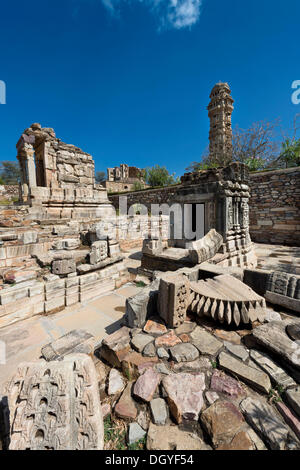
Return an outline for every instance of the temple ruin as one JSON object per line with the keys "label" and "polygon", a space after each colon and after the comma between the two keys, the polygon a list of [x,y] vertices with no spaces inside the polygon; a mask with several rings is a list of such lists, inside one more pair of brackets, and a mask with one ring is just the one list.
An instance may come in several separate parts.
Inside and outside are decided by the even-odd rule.
{"label": "temple ruin", "polygon": [[134,189],[136,183],[140,183],[143,187],[147,187],[143,177],[143,171],[136,167],[125,164],[121,164],[119,167],[107,168],[107,180],[103,184],[106,189],[111,192],[117,192],[128,191]]}
{"label": "temple ruin", "polygon": [[[232,160],[231,117],[233,102],[228,84],[219,82],[212,90],[208,107],[210,120],[210,154],[215,161],[222,160],[227,165],[184,174],[180,184],[165,189],[167,196],[151,215],[138,213],[134,203],[131,215],[118,215],[108,197],[107,187],[95,184],[93,157],[73,145],[66,144],[56,137],[54,130],[35,123],[23,132],[17,144],[18,158],[21,170],[20,201],[0,208],[0,450],[114,450],[118,449],[177,450],[300,450],[300,281],[299,262],[291,270],[286,246],[277,248],[283,255],[276,264],[268,265],[261,258],[258,270],[256,250],[249,233],[249,209],[251,205],[248,167]],[[109,170],[108,183],[120,185],[120,189],[139,173],[126,165]],[[295,246],[290,252],[298,256]]]}

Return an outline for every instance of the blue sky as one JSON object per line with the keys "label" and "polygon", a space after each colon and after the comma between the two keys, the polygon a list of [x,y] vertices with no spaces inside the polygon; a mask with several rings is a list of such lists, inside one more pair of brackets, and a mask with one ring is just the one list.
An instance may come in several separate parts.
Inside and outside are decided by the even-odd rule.
{"label": "blue sky", "polygon": [[45,127],[53,127],[58,137],[68,143],[73,143],[94,156],[97,170],[125,163],[142,167],[160,164],[180,176],[191,161],[199,160],[208,143],[209,122],[206,108],[211,88],[220,80],[230,83],[235,104],[233,123],[245,128],[258,120],[281,118],[284,128],[291,127],[295,113],[300,113],[300,105],[291,104],[292,82],[300,79],[300,57],[299,36],[300,4],[299,0],[150,0],[49,0],[25,2],[12,0],[1,4],[0,25],[1,54],[0,69],[0,80],[5,81],[7,89],[6,105],[0,105],[0,160],[14,160],[16,155],[15,144],[23,130],[33,122],[39,122]]}

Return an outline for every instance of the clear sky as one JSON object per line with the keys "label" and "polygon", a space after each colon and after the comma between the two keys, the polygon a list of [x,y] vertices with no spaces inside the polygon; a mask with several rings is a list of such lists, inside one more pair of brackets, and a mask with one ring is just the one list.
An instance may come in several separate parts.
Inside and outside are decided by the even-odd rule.
{"label": "clear sky", "polygon": [[0,160],[14,160],[16,153],[15,144],[23,130],[34,122],[40,122],[43,127],[54,127],[57,136],[65,142],[75,144],[94,156],[97,171],[124,163],[141,167],[150,166],[159,163],[180,176],[191,161],[199,160],[208,143],[209,122],[206,108],[211,88],[220,80],[230,83],[235,104],[233,123],[245,128],[260,120],[270,120],[280,117],[285,128],[291,126],[295,114],[300,112],[300,105],[291,104],[292,82],[300,79],[300,0],[67,0],[32,0],[28,2],[11,0],[1,2],[0,15],[0,79],[6,83],[6,105],[0,104]]}

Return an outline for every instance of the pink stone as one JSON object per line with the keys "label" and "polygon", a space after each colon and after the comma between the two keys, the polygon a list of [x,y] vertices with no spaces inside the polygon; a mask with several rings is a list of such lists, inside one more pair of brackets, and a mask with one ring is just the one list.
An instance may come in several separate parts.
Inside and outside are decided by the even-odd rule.
{"label": "pink stone", "polygon": [[143,329],[146,333],[160,335],[167,333],[167,329],[165,325],[158,319],[149,319],[146,323]]}
{"label": "pink stone", "polygon": [[215,370],[212,376],[211,381],[211,389],[214,391],[220,392],[230,396],[236,397],[240,395],[245,393],[242,387],[238,381],[226,375],[220,371]]}
{"label": "pink stone", "polygon": [[171,413],[178,424],[180,424],[183,419],[197,421],[203,405],[203,392],[205,388],[205,377],[203,373],[195,374],[179,373],[177,374],[171,374],[163,379],[163,385],[168,397],[167,399]]}
{"label": "pink stone", "polygon": [[115,407],[115,411],[116,415],[124,419],[136,419],[137,415],[137,409],[131,395],[132,385],[132,383],[128,383],[128,384],[124,391]]}
{"label": "pink stone", "polygon": [[134,386],[133,392],[135,396],[149,403],[153,398],[156,389],[160,381],[160,375],[153,370],[153,368],[149,368],[139,377]]}
{"label": "pink stone", "polygon": [[172,329],[169,333],[159,337],[155,340],[155,346],[158,347],[162,346],[171,347],[176,345],[177,344],[181,343],[181,339],[177,336],[176,335]]}
{"label": "pink stone", "polygon": [[300,438],[300,422],[298,419],[285,404],[281,402],[277,402],[276,404],[277,408],[283,417],[286,422],[291,428],[295,433],[299,440]]}

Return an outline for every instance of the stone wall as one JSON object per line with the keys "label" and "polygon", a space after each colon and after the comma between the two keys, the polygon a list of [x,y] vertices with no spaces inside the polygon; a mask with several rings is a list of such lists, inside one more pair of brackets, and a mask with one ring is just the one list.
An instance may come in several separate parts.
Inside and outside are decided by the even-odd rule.
{"label": "stone wall", "polygon": [[[283,244],[291,246],[300,246],[300,167],[295,168],[283,169],[266,172],[250,173],[250,180],[251,196],[250,203],[250,232],[252,240],[259,243]],[[162,204],[171,199],[179,185],[169,187],[144,190],[145,191],[129,192],[121,196],[127,196],[128,208],[132,205],[137,204],[144,204],[150,212],[151,204]],[[117,210],[119,207],[119,195],[109,195],[109,199]]]}
{"label": "stone wall", "polygon": [[264,243],[281,244],[293,246],[300,246],[300,167],[281,170],[276,170],[268,172],[260,172],[251,174],[250,224],[250,232],[253,241],[260,243]]}

